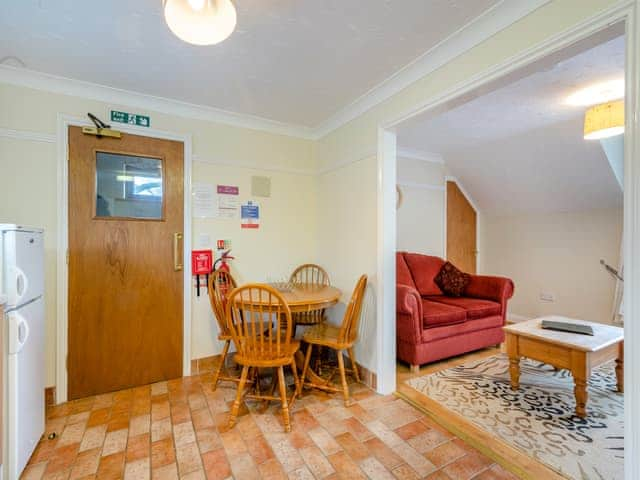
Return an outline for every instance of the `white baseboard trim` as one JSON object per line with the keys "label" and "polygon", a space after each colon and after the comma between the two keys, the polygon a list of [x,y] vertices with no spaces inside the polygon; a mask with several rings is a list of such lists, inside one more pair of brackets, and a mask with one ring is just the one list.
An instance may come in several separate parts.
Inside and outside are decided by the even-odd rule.
{"label": "white baseboard trim", "polygon": [[529,320],[531,320],[533,317],[526,316],[514,313],[507,313],[507,320],[516,323],[523,322]]}

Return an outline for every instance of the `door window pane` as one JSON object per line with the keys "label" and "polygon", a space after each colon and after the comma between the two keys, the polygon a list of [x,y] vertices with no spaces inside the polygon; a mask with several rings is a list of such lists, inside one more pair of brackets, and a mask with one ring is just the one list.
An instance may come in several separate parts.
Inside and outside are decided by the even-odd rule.
{"label": "door window pane", "polygon": [[163,219],[163,176],[161,159],[102,152],[97,152],[96,157],[96,217],[112,217],[142,219]]}

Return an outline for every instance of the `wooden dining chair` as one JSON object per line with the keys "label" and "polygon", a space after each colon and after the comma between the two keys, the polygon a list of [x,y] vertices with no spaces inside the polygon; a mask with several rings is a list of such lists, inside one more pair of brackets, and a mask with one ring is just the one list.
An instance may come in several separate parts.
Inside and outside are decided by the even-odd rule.
{"label": "wooden dining chair", "polygon": [[[357,340],[359,323],[365,289],[367,282],[367,275],[362,275],[358,281],[345,311],[341,326],[335,326],[325,323],[313,326],[303,334],[302,340],[308,344],[306,352],[300,387],[307,386],[331,392],[343,392],[345,406],[351,405],[349,389],[346,378],[346,370],[344,364],[343,353],[345,349],[349,356],[352,367],[350,371],[354,375],[356,382],[361,382],[353,350],[353,346]],[[341,378],[342,389],[336,388],[331,381],[335,375],[336,371],[324,382],[305,382],[312,352],[314,346],[328,347],[336,351],[338,363],[338,368]]]}
{"label": "wooden dining chair", "polygon": [[[323,268],[318,265],[312,264],[303,264],[295,269],[290,278],[290,282],[294,284],[304,284],[308,285],[312,284],[329,286],[330,282],[329,275]],[[313,325],[324,322],[325,316],[325,309],[306,312],[297,312],[292,314],[293,321],[296,329],[298,325]],[[294,331],[294,337],[296,332]]]}
{"label": "wooden dining chair", "polygon": [[[281,401],[285,432],[291,431],[289,409],[301,388],[294,357],[299,348],[299,342],[292,339],[291,313],[288,304],[279,292],[270,286],[261,284],[249,284],[233,290],[228,299],[226,309],[229,328],[236,350],[235,360],[242,368],[237,394],[231,410],[229,428],[234,426],[243,397],[266,400]],[[277,372],[280,396],[276,397],[271,394],[260,394],[260,392],[245,394],[244,389],[250,368],[274,368]],[[290,366],[294,375],[295,388],[290,400],[287,399],[284,370],[284,366]]]}
{"label": "wooden dining chair", "polygon": [[220,362],[214,373],[212,389],[215,391],[219,381],[228,381],[239,382],[239,377],[229,375],[227,371],[225,375],[221,375],[226,366],[226,358],[228,354],[232,338],[226,317],[226,305],[228,296],[237,286],[233,277],[229,272],[222,270],[215,270],[209,277],[209,296],[212,309],[218,324],[218,340],[225,343],[223,349]]}

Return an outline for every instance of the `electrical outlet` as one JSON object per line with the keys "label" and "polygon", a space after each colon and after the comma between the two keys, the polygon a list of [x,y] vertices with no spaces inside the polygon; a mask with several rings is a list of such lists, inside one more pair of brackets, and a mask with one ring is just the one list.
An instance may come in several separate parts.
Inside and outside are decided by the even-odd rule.
{"label": "electrical outlet", "polygon": [[553,295],[555,294],[542,292],[541,294],[540,292],[540,300],[546,302],[554,302],[555,300],[555,296]]}

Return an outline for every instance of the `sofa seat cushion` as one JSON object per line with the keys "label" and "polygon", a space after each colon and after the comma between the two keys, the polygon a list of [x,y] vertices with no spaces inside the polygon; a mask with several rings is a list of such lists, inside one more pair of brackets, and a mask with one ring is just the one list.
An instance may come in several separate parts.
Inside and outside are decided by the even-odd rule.
{"label": "sofa seat cushion", "polygon": [[413,278],[417,290],[422,296],[431,295],[440,295],[443,293],[434,280],[436,276],[440,271],[445,261],[438,257],[425,255],[414,253],[405,253],[404,258]]}
{"label": "sofa seat cushion", "polygon": [[[503,320],[501,316],[497,315],[468,321],[462,323],[423,329],[421,337],[423,343],[428,343],[447,338],[452,338],[461,335],[493,329],[500,328],[503,326]],[[452,352],[449,356],[459,354],[462,350],[458,352]]]}
{"label": "sofa seat cushion", "polygon": [[423,300],[423,327],[428,328],[451,325],[465,322],[466,318],[466,313],[464,309],[438,302],[434,302],[427,300]]}
{"label": "sofa seat cushion", "polygon": [[463,309],[466,313],[468,319],[477,319],[501,314],[501,307],[500,303],[488,300],[464,297],[450,297],[441,295],[439,296],[431,296],[427,297],[427,301],[439,303]]}

